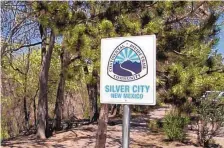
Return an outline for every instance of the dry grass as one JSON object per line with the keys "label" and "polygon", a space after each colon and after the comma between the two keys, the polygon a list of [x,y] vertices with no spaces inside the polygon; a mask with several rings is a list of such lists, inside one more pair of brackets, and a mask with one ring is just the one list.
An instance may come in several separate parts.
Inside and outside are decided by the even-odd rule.
{"label": "dry grass", "polygon": [[[4,148],[8,147],[27,148],[48,148],[46,147],[53,148],[94,148],[95,144],[95,138],[97,127],[97,125],[87,125],[81,126],[70,130],[56,133],[53,136],[46,140],[36,140],[35,135],[17,137],[13,139],[6,141],[2,142]],[[160,119],[164,117],[165,113],[170,108],[160,108],[155,110],[148,115],[133,115],[132,117],[130,139],[130,148],[173,148],[177,147],[186,148],[195,148],[196,139],[196,135],[194,131],[189,131],[187,139],[184,143],[178,142],[171,142],[167,141],[163,133],[159,132],[155,134],[148,129],[147,124],[150,119]],[[108,126],[106,148],[121,148],[122,136],[122,129],[121,124],[119,124],[112,126]],[[216,142],[223,146],[224,146],[224,136],[214,138]],[[121,121],[117,122],[121,123]],[[119,120],[121,119],[116,119]]]}

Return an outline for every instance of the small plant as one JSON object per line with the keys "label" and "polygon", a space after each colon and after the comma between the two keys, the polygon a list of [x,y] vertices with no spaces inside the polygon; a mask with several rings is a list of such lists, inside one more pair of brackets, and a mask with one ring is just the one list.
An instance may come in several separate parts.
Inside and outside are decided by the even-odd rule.
{"label": "small plant", "polygon": [[159,120],[150,120],[148,124],[148,128],[153,132],[158,132],[162,126],[161,125],[161,121]]}
{"label": "small plant", "polygon": [[200,104],[197,108],[198,119],[197,122],[197,126],[198,142],[201,146],[208,147],[215,142],[211,142],[213,141],[213,137],[214,137],[219,134],[220,128],[224,126],[224,107],[223,100],[219,99],[214,99],[214,97],[209,97],[211,98],[206,98],[202,100],[201,100]]}
{"label": "small plant", "polygon": [[186,102],[178,108],[179,112],[187,114],[189,117],[192,112],[194,112],[195,108],[195,107],[192,102]]}
{"label": "small plant", "polygon": [[170,111],[165,117],[164,120],[163,129],[165,133],[169,140],[178,140],[183,141],[186,136],[186,130],[185,130],[187,125],[189,122],[189,118],[187,116],[179,114],[176,110],[174,110]]}
{"label": "small plant", "polygon": [[2,126],[1,129],[0,142],[4,139],[6,139],[10,137],[10,135],[8,133],[7,127],[6,126]]}

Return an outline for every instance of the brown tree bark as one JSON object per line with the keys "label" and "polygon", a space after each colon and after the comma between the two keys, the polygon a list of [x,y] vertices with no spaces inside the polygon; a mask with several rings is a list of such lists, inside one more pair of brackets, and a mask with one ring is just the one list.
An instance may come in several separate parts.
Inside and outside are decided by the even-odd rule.
{"label": "brown tree bark", "polygon": [[29,48],[28,52],[27,56],[28,56],[27,58],[26,67],[24,75],[24,99],[23,97],[24,101],[24,116],[26,128],[26,130],[29,130],[29,113],[27,107],[27,78],[29,70],[30,64],[30,55],[31,51]]}
{"label": "brown tree bark", "polygon": [[112,105],[109,117],[115,117],[115,116],[119,115],[120,111],[120,105],[119,104],[115,104],[113,105]]}
{"label": "brown tree bark", "polygon": [[61,67],[60,78],[58,86],[57,95],[55,106],[55,110],[56,122],[56,130],[60,130],[61,128],[62,112],[62,107],[64,99],[64,95],[65,79],[65,71],[67,67],[66,68],[65,61],[65,55],[63,47],[62,50],[60,57],[61,63]]}
{"label": "brown tree bark", "polygon": [[26,130],[30,129],[29,128],[29,115],[27,107],[27,74],[26,72],[25,78],[24,91],[24,95],[23,99],[24,107],[23,105],[24,109],[24,115]]}
{"label": "brown tree bark", "polygon": [[50,66],[51,58],[52,53],[53,51],[55,40],[55,35],[52,29],[51,31],[49,45],[48,50],[46,50],[46,44],[47,30],[41,26],[40,27],[40,31],[42,28],[42,32],[43,34],[41,35],[42,39],[42,47],[41,51],[42,55],[41,70],[39,76],[39,88],[40,86],[39,93],[38,105],[37,122],[37,137],[44,139],[49,136],[48,117],[48,100],[47,96],[48,86],[47,87],[48,79],[48,74]]}
{"label": "brown tree bark", "polygon": [[62,110],[64,98],[65,87],[65,83],[66,77],[65,78],[66,72],[66,70],[71,63],[78,59],[80,59],[80,55],[78,54],[76,54],[72,57],[71,57],[69,52],[64,49],[64,47],[62,47],[62,50],[60,56],[61,63],[60,78],[58,86],[57,95],[55,106],[56,125],[56,130],[60,130],[61,128],[62,114]]}
{"label": "brown tree bark", "polygon": [[98,94],[99,94],[98,90],[99,86],[98,84],[99,80],[98,72],[95,70],[93,70],[92,74],[93,80],[94,81],[88,84],[87,85],[88,94],[89,98],[89,112],[90,122],[96,122],[99,117],[98,106],[97,101],[98,103],[97,98]]}
{"label": "brown tree bark", "polygon": [[98,128],[96,138],[96,144],[95,148],[105,148],[106,140],[107,127],[108,119],[108,106],[107,104],[103,104],[101,105],[100,116],[98,122]]}
{"label": "brown tree bark", "polygon": [[97,84],[87,84],[87,87],[89,99],[89,110],[90,122],[92,122],[97,121],[98,117],[99,112],[98,114],[97,96]]}
{"label": "brown tree bark", "polygon": [[36,97],[38,93],[39,89],[39,85],[38,87],[35,94],[33,98],[33,105],[34,119],[34,124],[35,128],[37,128],[37,124],[36,111]]}

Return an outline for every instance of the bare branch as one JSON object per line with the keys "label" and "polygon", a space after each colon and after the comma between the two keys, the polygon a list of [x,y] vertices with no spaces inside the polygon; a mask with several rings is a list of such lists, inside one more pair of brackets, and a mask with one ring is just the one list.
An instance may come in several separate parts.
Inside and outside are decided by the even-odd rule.
{"label": "bare branch", "polygon": [[178,55],[190,57],[194,57],[196,56],[184,54],[179,52],[175,50],[173,50],[174,53]]}
{"label": "bare branch", "polygon": [[179,18],[174,19],[170,21],[166,22],[166,24],[170,24],[178,22],[186,18],[190,15],[192,14],[202,6],[205,2],[206,1],[202,2],[194,9],[191,10],[193,11],[191,11],[185,15]]}
{"label": "bare branch", "polygon": [[209,70],[200,74],[211,74],[215,72],[219,73],[223,73],[224,71],[224,69],[222,68],[217,68],[219,69]]}
{"label": "bare branch", "polygon": [[26,47],[30,47],[38,45],[42,43],[43,42],[38,42],[36,43],[24,45],[21,45],[20,47],[13,49],[12,50],[12,51],[16,51],[22,48]]}
{"label": "bare branch", "polygon": [[66,66],[70,65],[71,63],[81,58],[81,56],[79,55],[73,55],[75,56],[71,57],[70,61],[67,62],[69,63],[66,63]]}
{"label": "bare branch", "polygon": [[147,8],[151,8],[157,3],[159,2],[157,1],[153,2],[153,3],[149,5],[145,5]]}
{"label": "bare branch", "polygon": [[20,74],[25,75],[25,73],[18,68],[16,67],[17,68],[14,67],[12,61],[8,58],[10,57],[6,57],[9,59],[9,63],[12,69],[19,72]]}

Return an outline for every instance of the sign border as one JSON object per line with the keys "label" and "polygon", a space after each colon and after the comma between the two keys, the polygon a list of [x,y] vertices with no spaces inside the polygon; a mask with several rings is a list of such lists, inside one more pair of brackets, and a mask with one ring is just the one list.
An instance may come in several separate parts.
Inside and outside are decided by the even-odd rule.
{"label": "sign border", "polygon": [[[151,103],[139,103],[127,102],[123,101],[121,102],[113,101],[107,102],[109,101],[102,100],[100,97],[100,103],[103,104],[118,104],[125,105],[123,104],[134,105],[156,105],[156,35],[152,34],[154,35],[150,35],[136,36],[129,36],[126,38],[137,37],[152,37],[153,39],[153,56],[154,54],[153,59],[154,62],[153,67],[154,68],[153,75],[154,80],[153,84],[154,82],[153,93],[153,102]],[[115,37],[113,38],[105,38],[101,39],[101,51],[102,49],[102,40],[115,39],[124,38],[126,37]],[[102,81],[100,77],[100,79],[100,96],[101,94]],[[100,71],[102,75],[102,66],[100,66]],[[130,39],[125,39],[125,41],[128,40],[130,41]],[[101,63],[102,61],[102,54],[101,56]],[[121,43],[115,48],[116,49]]]}

